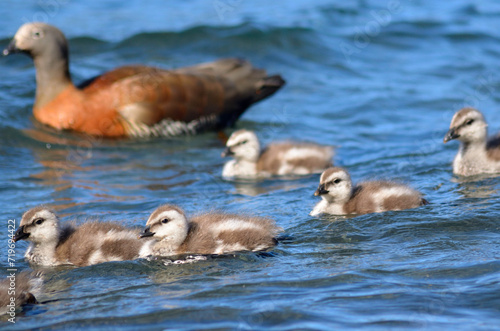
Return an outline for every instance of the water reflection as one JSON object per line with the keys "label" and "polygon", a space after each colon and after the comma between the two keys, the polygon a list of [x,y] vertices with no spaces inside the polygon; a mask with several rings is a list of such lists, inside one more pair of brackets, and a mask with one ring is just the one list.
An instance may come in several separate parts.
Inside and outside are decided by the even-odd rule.
{"label": "water reflection", "polygon": [[33,153],[36,159],[45,169],[37,173],[31,174],[31,177],[43,180],[43,184],[57,186],[66,184],[69,182],[63,179],[64,176],[70,175],[75,171],[86,171],[93,170],[91,166],[86,169],[82,167],[82,163],[92,157],[92,151],[98,141],[91,141],[78,135],[65,135],[48,128],[35,128],[23,130],[22,133],[36,143],[29,146]]}
{"label": "water reflection", "polygon": [[[237,194],[247,196],[256,196],[273,192],[278,191],[289,191],[305,187],[311,186],[308,184],[297,182],[298,179],[301,179],[305,177],[280,177],[279,179],[265,180],[237,180],[227,181],[233,184],[234,190],[230,193]],[[312,187],[310,191],[313,191]]]}
{"label": "water reflection", "polygon": [[497,195],[499,189],[495,187],[499,184],[498,174],[494,176],[490,175],[482,175],[467,177],[453,178],[452,181],[458,183],[457,192],[465,198],[489,198],[492,196]]}
{"label": "water reflection", "polygon": [[[43,127],[36,127],[22,131],[25,137],[29,138],[29,142],[22,144],[32,152],[34,160],[42,166],[29,174],[30,178],[36,179],[39,184],[53,189],[52,197],[53,201],[64,202],[65,208],[78,205],[69,198],[76,193],[90,197],[86,202],[118,201],[139,200],[144,198],[148,191],[166,191],[179,186],[188,186],[196,181],[185,177],[187,170],[173,164],[169,156],[174,153],[167,149],[162,150],[166,157],[158,153],[151,153],[158,141],[150,142],[153,146],[151,150],[142,148],[143,142],[132,142],[113,140],[104,140],[89,136],[70,133],[59,132]],[[122,192],[132,192],[141,191],[132,195],[124,196]]]}

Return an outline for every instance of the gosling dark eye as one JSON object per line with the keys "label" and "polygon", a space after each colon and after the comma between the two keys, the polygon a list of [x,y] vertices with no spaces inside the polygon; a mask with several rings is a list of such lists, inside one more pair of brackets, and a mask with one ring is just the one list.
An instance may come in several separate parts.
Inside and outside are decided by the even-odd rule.
{"label": "gosling dark eye", "polygon": [[161,220],[161,223],[165,224],[169,222],[169,219],[165,218]]}
{"label": "gosling dark eye", "polygon": [[474,119],[472,119],[468,120],[465,124],[467,125],[471,125],[474,121]]}
{"label": "gosling dark eye", "polygon": [[243,142],[242,140],[239,144],[238,142],[238,145],[242,145],[247,143],[249,141],[245,140]]}
{"label": "gosling dark eye", "polygon": [[37,225],[41,225],[44,221],[44,219],[42,218],[40,218],[36,220],[33,222]]}
{"label": "gosling dark eye", "polygon": [[338,178],[334,180],[333,183],[336,184],[340,183],[341,181],[342,180]]}

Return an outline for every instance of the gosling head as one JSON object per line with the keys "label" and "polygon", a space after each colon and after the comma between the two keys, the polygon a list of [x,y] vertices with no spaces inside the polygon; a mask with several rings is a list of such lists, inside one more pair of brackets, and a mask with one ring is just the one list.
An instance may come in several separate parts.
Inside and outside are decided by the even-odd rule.
{"label": "gosling head", "polygon": [[34,59],[45,56],[48,58],[53,58],[58,56],[67,57],[68,51],[66,38],[60,30],[53,26],[44,23],[36,22],[32,22],[23,24],[16,33],[13,39],[6,49],[3,51],[3,55],[8,55],[20,52],[30,55]]}
{"label": "gosling head", "polygon": [[255,133],[251,131],[242,129],[234,132],[228,140],[226,144],[226,148],[222,154],[222,157],[228,156],[232,156],[238,160],[243,160],[252,162],[256,162],[260,155],[260,144],[258,139]]}
{"label": "gosling head", "polygon": [[313,195],[317,196],[321,196],[325,200],[329,202],[345,202],[349,200],[351,195],[352,189],[352,184],[350,176],[347,171],[341,168],[337,167],[332,167],[325,170],[322,174],[320,178],[320,183],[318,188]]}
{"label": "gosling head", "polygon": [[59,234],[59,220],[54,211],[43,206],[39,206],[29,210],[23,214],[20,225],[15,234],[14,239],[15,242],[23,239],[31,241],[37,244],[41,244],[49,242],[57,243]]}
{"label": "gosling head", "polygon": [[143,231],[140,235],[140,238],[152,237],[159,240],[165,240],[174,245],[179,245],[184,241],[187,236],[189,228],[189,223],[183,211],[175,205],[164,205],[157,208],[150,216]]}
{"label": "gosling head", "polygon": [[451,121],[450,128],[443,141],[445,143],[451,140],[456,139],[465,143],[484,142],[487,138],[487,124],[481,112],[473,108],[464,108],[456,112]]}

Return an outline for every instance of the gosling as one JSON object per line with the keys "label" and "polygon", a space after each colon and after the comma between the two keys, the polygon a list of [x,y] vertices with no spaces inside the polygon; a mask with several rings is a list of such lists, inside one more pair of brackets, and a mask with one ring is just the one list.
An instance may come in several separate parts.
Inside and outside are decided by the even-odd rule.
{"label": "gosling", "polygon": [[188,220],[182,209],[173,205],[162,205],[151,214],[141,235],[142,238],[151,237],[157,240],[152,246],[151,254],[157,256],[167,256],[183,254],[222,254],[243,251],[263,251],[274,247],[277,243],[276,236],[282,229],[276,226],[272,219],[220,213],[205,213]]}
{"label": "gosling", "polygon": [[31,242],[24,257],[31,263],[46,266],[66,265],[85,266],[111,261],[132,260],[143,256],[142,252],[149,252],[150,241],[145,242],[138,240],[139,230],[135,231],[112,223],[88,222],[78,226],[71,224],[61,225],[55,212],[43,206],[39,206],[28,211],[23,215],[20,225],[15,234],[14,241],[27,240]]}
{"label": "gosling", "polygon": [[459,150],[453,161],[453,173],[457,175],[466,176],[470,176],[485,173],[500,173],[500,135],[487,139],[487,124],[482,113],[473,108],[464,108],[455,113],[452,119],[449,130],[444,139],[444,143],[456,139],[460,141],[460,145]]}
{"label": "gosling", "polygon": [[381,181],[372,181],[359,184],[353,188],[353,185],[349,174],[345,169],[337,167],[332,167],[323,172],[320,178],[320,184],[314,195],[321,196],[322,200],[314,208],[310,214],[312,216],[323,214],[345,215],[352,214],[363,214],[381,212],[393,210],[401,210],[413,208],[428,204],[427,200],[423,199],[421,193],[405,185],[391,182]]}
{"label": "gosling", "polygon": [[228,178],[245,178],[268,177],[276,175],[305,175],[313,173],[320,173],[324,170],[332,165],[332,159],[334,155],[334,149],[330,146],[326,146],[310,143],[295,143],[289,142],[275,143],[271,144],[261,152],[259,140],[254,132],[246,130],[238,130],[231,135],[226,144],[226,148],[221,157],[232,156],[235,158],[224,165],[222,176]]}
{"label": "gosling", "polygon": [[13,275],[11,274],[4,279],[0,281],[0,315],[10,314],[22,310],[23,307],[30,304],[37,304],[38,302],[33,293],[38,290],[42,280],[32,272],[24,271]]}

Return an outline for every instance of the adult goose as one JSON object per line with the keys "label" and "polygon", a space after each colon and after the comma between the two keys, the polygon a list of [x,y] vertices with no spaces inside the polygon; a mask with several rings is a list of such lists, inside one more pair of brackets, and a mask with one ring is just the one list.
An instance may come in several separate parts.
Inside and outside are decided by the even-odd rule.
{"label": "adult goose", "polygon": [[69,70],[68,43],[63,33],[57,28],[48,24],[35,22],[22,25],[7,48],[3,51],[4,55],[20,52],[28,54],[33,60],[36,70],[36,94],[33,113],[36,120],[58,130],[69,130],[97,136],[113,138],[122,137],[171,136],[186,134],[194,134],[207,129],[219,130],[234,123],[249,106],[271,95],[284,85],[284,80],[278,75],[268,76],[264,70],[255,68],[248,62],[238,59],[222,59],[217,61],[174,70],[167,70],[141,65],[133,65],[120,67],[90,79],[78,86],[73,85]]}

